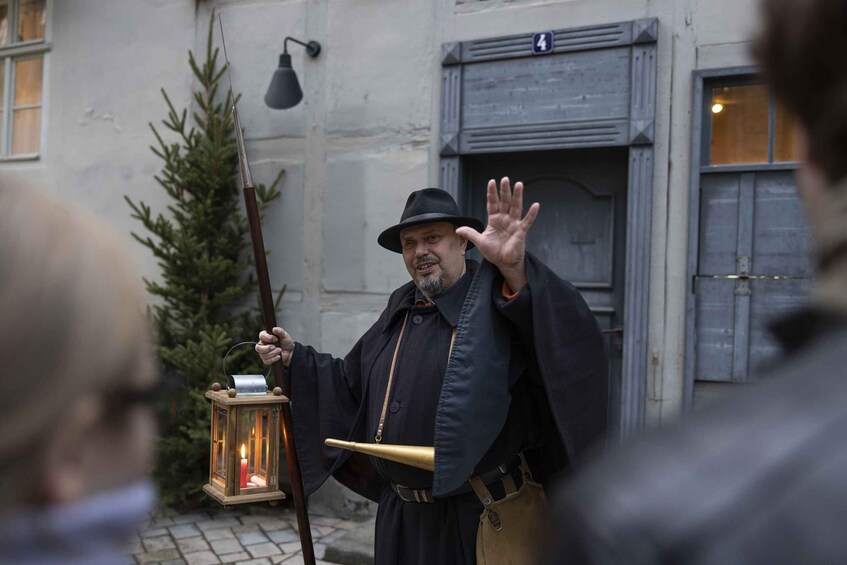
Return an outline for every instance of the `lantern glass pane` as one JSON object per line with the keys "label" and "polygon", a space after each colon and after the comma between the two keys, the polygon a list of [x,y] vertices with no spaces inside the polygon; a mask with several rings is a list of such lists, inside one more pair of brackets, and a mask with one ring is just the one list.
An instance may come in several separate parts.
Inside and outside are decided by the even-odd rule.
{"label": "lantern glass pane", "polygon": [[223,482],[226,482],[225,447],[225,434],[227,426],[227,411],[218,407],[215,411],[215,418],[213,440],[214,473],[216,478]]}
{"label": "lantern glass pane", "polygon": [[239,428],[239,451],[242,445],[245,449],[243,460],[246,460],[247,474],[246,488],[262,488],[267,486],[267,477],[268,443],[267,436],[268,430],[269,412],[267,408],[241,409]]}
{"label": "lantern glass pane", "polygon": [[268,410],[263,410],[261,415],[262,431],[260,448],[259,467],[259,472],[263,477],[267,477],[268,440],[269,430],[269,417]]}
{"label": "lantern glass pane", "polygon": [[251,467],[253,450],[252,435],[254,432],[256,411],[242,407],[239,411],[240,413],[238,446],[239,454],[239,459],[246,461],[248,482],[250,474],[254,471]]}

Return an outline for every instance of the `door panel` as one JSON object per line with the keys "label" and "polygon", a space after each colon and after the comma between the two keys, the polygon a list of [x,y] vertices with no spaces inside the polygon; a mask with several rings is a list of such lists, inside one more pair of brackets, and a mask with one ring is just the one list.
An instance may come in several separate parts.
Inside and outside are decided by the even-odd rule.
{"label": "door panel", "polygon": [[558,274],[580,288],[610,289],[613,285],[613,259],[615,195],[594,190],[571,177],[563,175],[538,176],[526,177],[528,204],[537,200],[542,203],[544,214],[540,215],[528,237],[527,246]]}
{"label": "door panel", "polygon": [[700,192],[700,227],[697,272],[695,282],[695,382],[752,382],[757,369],[778,357],[779,348],[767,329],[773,321],[801,308],[806,304],[812,282],[811,236],[796,189],[793,171],[754,171],[739,173],[709,173],[701,175]]}
{"label": "door panel", "polygon": [[560,276],[577,287],[594,313],[606,337],[610,356],[610,429],[617,429],[619,421],[623,312],[627,170],[627,149],[610,149],[568,150],[522,153],[467,158],[463,165],[469,176],[463,199],[468,213],[484,221],[486,217],[486,188],[488,180],[509,176],[513,182],[523,181],[525,185],[524,208],[537,201],[541,204],[541,211],[528,237],[527,248]]}
{"label": "door panel", "polygon": [[701,180],[701,195],[699,247],[699,267],[698,272],[699,276],[724,275],[735,272],[737,258],[740,175],[708,175]]}
{"label": "door panel", "polygon": [[731,281],[703,277],[697,281],[697,311],[695,329],[697,340],[697,349],[695,370],[696,380],[716,382],[732,382],[735,316],[735,284]]}
{"label": "door panel", "polygon": [[754,257],[751,273],[755,275],[769,275],[807,278],[812,277],[814,272],[812,242],[801,200],[797,194],[796,183],[793,172],[762,172],[756,174],[754,218],[753,217]]}

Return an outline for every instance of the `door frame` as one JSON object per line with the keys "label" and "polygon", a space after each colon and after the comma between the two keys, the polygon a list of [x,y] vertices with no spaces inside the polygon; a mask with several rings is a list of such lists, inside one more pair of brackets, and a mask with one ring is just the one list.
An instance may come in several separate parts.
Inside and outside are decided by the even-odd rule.
{"label": "door frame", "polygon": [[[748,165],[725,165],[709,166],[706,172],[702,162],[704,148],[710,143],[710,127],[704,126],[705,106],[705,83],[729,81],[740,84],[762,80],[761,69],[757,66],[738,66],[725,68],[696,70],[692,71],[693,85],[690,180],[689,185],[688,258],[686,283],[684,373],[683,408],[685,412],[690,412],[694,406],[694,393],[696,358],[696,307],[695,278],[698,272],[700,220],[700,184],[701,176],[704,172],[717,173],[777,171],[796,170],[800,165],[796,162],[765,163]],[[768,130],[773,130],[772,123]]]}
{"label": "door frame", "polygon": [[554,43],[553,56],[566,56],[571,53],[628,47],[630,51],[630,98],[627,120],[615,126],[613,132],[599,138],[596,133],[598,127],[610,131],[607,121],[599,120],[566,123],[532,124],[531,131],[546,135],[544,143],[534,147],[524,139],[518,144],[504,131],[498,143],[483,150],[474,149],[471,143],[463,143],[462,112],[462,76],[465,68],[476,63],[532,57],[533,33],[442,44],[441,56],[442,70],[440,136],[440,186],[449,192],[464,206],[462,190],[466,180],[462,156],[473,154],[556,149],[625,146],[629,148],[628,157],[625,274],[620,414],[620,430],[609,430],[610,437],[624,439],[641,431],[645,420],[647,374],[649,361],[648,340],[651,232],[658,39],[658,18],[638,20],[566,29],[553,30]]}

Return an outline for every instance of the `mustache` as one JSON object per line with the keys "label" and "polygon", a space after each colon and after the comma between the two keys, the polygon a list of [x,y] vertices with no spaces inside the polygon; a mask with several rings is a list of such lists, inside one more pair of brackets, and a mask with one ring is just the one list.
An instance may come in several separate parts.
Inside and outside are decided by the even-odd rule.
{"label": "mustache", "polygon": [[434,256],[429,254],[419,258],[415,260],[414,266],[417,267],[429,263],[439,263],[439,260]]}

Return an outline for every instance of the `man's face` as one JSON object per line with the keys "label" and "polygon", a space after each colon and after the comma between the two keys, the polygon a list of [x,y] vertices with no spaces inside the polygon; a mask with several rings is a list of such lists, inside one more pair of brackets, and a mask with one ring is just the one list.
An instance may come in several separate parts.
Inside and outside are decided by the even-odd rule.
{"label": "man's face", "polygon": [[400,237],[404,261],[408,271],[418,287],[429,299],[445,291],[461,277],[465,269],[464,253],[467,243],[466,239],[455,234],[455,227],[450,222],[435,222],[412,227],[401,231]]}

